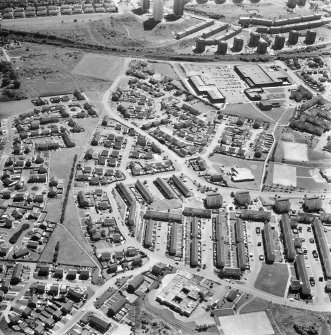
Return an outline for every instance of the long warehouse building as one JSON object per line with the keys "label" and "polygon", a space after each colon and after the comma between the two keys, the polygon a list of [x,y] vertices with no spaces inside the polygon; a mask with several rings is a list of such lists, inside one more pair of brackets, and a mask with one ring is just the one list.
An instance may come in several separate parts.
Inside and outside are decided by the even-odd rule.
{"label": "long warehouse building", "polygon": [[210,209],[198,208],[189,207],[185,207],[182,213],[185,216],[193,216],[202,218],[211,219],[211,215],[212,211]]}
{"label": "long warehouse building", "polygon": [[265,223],[263,231],[262,230],[264,246],[266,263],[270,264],[274,263],[276,258],[274,245],[272,235],[271,225],[268,221],[267,223]]}
{"label": "long warehouse building", "polygon": [[146,248],[150,248],[152,246],[153,238],[153,228],[154,224],[152,220],[146,220],[146,224],[144,240],[144,247]]}
{"label": "long warehouse building", "polygon": [[174,192],[173,192],[169,186],[162,178],[158,177],[155,181],[156,186],[158,187],[161,192],[165,197],[167,199],[173,199],[175,196]]}
{"label": "long warehouse building", "polygon": [[195,267],[198,266],[199,262],[199,259],[198,240],[197,238],[193,238],[191,241],[190,250],[190,265],[191,267]]}
{"label": "long warehouse building", "polygon": [[309,281],[305,264],[304,259],[304,255],[297,255],[294,263],[297,276],[301,283],[301,294],[304,296],[310,296],[311,294],[311,289]]}
{"label": "long warehouse building", "polygon": [[321,261],[324,271],[325,276],[329,281],[331,278],[331,261],[330,252],[328,247],[328,243],[324,232],[324,228],[322,222],[317,218],[315,218],[313,225],[314,234],[315,234],[316,241],[320,255]]}
{"label": "long warehouse building", "polygon": [[244,242],[241,242],[237,244],[237,255],[238,267],[241,269],[239,270],[245,271],[247,267],[246,257],[246,253],[245,246]]}
{"label": "long warehouse building", "polygon": [[116,185],[118,190],[119,190],[120,194],[128,203],[131,206],[134,201],[135,201],[135,197],[134,196],[127,186],[121,182]]}
{"label": "long warehouse building", "polygon": [[140,180],[138,180],[135,185],[135,186],[144,199],[148,204],[151,204],[154,200],[154,198],[150,192]]}
{"label": "long warehouse building", "polygon": [[222,239],[222,223],[224,222],[226,223],[225,219],[224,215],[220,214],[216,217],[215,224],[215,240],[218,241]]}
{"label": "long warehouse building", "polygon": [[221,239],[216,242],[216,267],[219,268],[224,268],[225,264],[225,246],[224,241],[225,240]]}
{"label": "long warehouse building", "polygon": [[283,234],[284,242],[284,247],[286,255],[287,260],[291,262],[292,261],[294,261],[296,253],[295,251],[293,239],[293,235],[291,230],[290,219],[288,214],[282,214],[280,222],[281,228]]}
{"label": "long warehouse building", "polygon": [[184,197],[188,197],[192,195],[192,193],[188,188],[183,182],[183,181],[179,179],[176,175],[174,175],[172,176],[172,180],[174,184],[174,185],[180,192]]}
{"label": "long warehouse building", "polygon": [[237,218],[235,222],[235,233],[236,243],[244,242],[243,222],[240,218],[239,218]]}
{"label": "long warehouse building", "polygon": [[144,219],[151,219],[157,221],[172,222],[176,222],[181,223],[182,219],[182,216],[179,214],[168,212],[163,212],[151,210],[147,210],[144,216]]}
{"label": "long warehouse building", "polygon": [[192,221],[191,222],[191,238],[199,238],[199,232],[198,219],[197,217],[193,217]]}
{"label": "long warehouse building", "polygon": [[171,234],[170,238],[169,253],[170,255],[175,256],[177,251],[178,235],[178,224],[177,222],[173,222],[171,228]]}

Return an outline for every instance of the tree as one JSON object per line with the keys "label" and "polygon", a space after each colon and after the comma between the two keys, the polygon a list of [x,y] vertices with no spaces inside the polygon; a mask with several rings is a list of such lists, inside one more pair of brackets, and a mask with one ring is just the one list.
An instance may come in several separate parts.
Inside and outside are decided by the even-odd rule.
{"label": "tree", "polygon": [[262,153],[258,151],[256,151],[254,155],[255,158],[261,158],[262,157]]}

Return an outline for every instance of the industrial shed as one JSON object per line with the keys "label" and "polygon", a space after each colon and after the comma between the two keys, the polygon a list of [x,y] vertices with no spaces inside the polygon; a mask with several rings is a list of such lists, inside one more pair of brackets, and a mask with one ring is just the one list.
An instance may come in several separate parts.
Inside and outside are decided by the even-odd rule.
{"label": "industrial shed", "polygon": [[297,279],[299,279],[301,283],[301,294],[306,297],[311,295],[311,289],[308,277],[303,255],[296,255],[295,263],[294,264],[297,276]]}
{"label": "industrial shed", "polygon": [[322,202],[321,198],[317,197],[314,197],[308,198],[307,197],[304,199],[303,208],[306,212],[319,212],[322,208]]}
{"label": "industrial shed", "polygon": [[279,214],[287,213],[289,212],[291,208],[290,209],[291,205],[290,202],[288,198],[276,198],[275,200],[274,207],[274,211]]}
{"label": "industrial shed", "polygon": [[155,181],[155,183],[158,188],[165,197],[167,199],[173,199],[175,196],[174,192],[171,189],[168,185],[163,179],[158,177]]}
{"label": "industrial shed", "polygon": [[162,212],[151,210],[147,210],[144,216],[144,219],[151,219],[157,221],[172,222],[170,221],[181,223],[182,220],[182,216],[179,214],[177,214],[169,212]]}
{"label": "industrial shed", "polygon": [[239,270],[245,271],[247,267],[246,256],[245,244],[242,242],[241,242],[237,244],[237,255],[238,267],[241,269]]}
{"label": "industrial shed", "polygon": [[224,268],[225,264],[225,248],[224,241],[225,240],[221,239],[216,242],[216,267],[219,268]]}
{"label": "industrial shed", "polygon": [[198,240],[197,238],[193,238],[191,241],[190,250],[190,265],[191,267],[195,267],[199,265],[199,255],[198,244]]}
{"label": "industrial shed", "polygon": [[211,219],[211,211],[210,209],[196,208],[189,207],[185,207],[182,214],[185,216],[194,216],[202,218]]}
{"label": "industrial shed", "polygon": [[218,209],[222,207],[223,201],[223,196],[220,194],[209,194],[211,195],[207,195],[206,200],[206,207],[210,209]]}
{"label": "industrial shed", "polygon": [[282,214],[280,222],[281,229],[283,234],[285,252],[287,260],[291,262],[294,261],[296,253],[294,247],[293,236],[291,228],[290,219],[288,215],[289,214]]}
{"label": "industrial shed", "polygon": [[193,194],[192,193],[182,181],[175,175],[173,175],[172,178],[172,180],[175,186],[180,192],[184,197],[189,197]]}
{"label": "industrial shed", "polygon": [[264,226],[264,228],[262,232],[263,238],[265,255],[265,259],[267,264],[271,264],[274,263],[276,258],[274,245],[272,235],[271,226],[269,222],[266,222]]}
{"label": "industrial shed", "polygon": [[313,228],[320,256],[321,261],[324,271],[325,276],[327,280],[331,279],[331,258],[327,240],[324,232],[324,228],[321,221],[317,218],[316,217],[313,224]]}
{"label": "industrial shed", "polygon": [[267,211],[253,210],[243,209],[240,214],[240,218],[244,220],[260,221],[264,222],[265,221],[270,221],[271,217],[271,212]]}
{"label": "industrial shed", "polygon": [[135,185],[136,188],[142,196],[147,203],[150,204],[154,201],[154,198],[150,192],[140,180],[138,180]]}
{"label": "industrial shed", "polygon": [[150,248],[152,246],[153,240],[153,230],[154,224],[152,220],[147,220],[146,223],[145,233],[144,240],[144,247],[146,248]]}
{"label": "industrial shed", "polygon": [[171,228],[171,234],[170,238],[169,253],[170,255],[175,256],[177,252],[178,234],[178,224],[177,222],[173,222]]}

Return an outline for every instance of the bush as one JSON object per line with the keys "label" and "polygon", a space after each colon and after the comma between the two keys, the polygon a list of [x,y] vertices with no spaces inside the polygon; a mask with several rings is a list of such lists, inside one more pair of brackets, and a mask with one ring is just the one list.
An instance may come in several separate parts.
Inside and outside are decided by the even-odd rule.
{"label": "bush", "polygon": [[18,240],[21,235],[25,230],[29,229],[30,225],[28,223],[24,223],[26,224],[23,224],[21,228],[16,232],[13,234],[9,240],[10,245],[11,244],[15,244]]}
{"label": "bush", "polygon": [[261,158],[262,157],[262,153],[258,151],[256,153],[255,151],[254,157],[257,158]]}

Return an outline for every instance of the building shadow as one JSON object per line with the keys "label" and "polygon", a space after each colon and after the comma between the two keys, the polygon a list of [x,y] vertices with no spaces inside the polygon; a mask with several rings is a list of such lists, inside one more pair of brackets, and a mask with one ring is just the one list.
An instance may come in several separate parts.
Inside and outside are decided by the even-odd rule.
{"label": "building shadow", "polygon": [[161,22],[155,21],[153,18],[149,18],[149,19],[143,22],[144,31],[145,30],[152,30]]}
{"label": "building shadow", "polygon": [[166,21],[176,21],[182,18],[180,17],[182,16],[177,16],[177,15],[173,13],[169,13],[171,14],[168,14],[165,16],[164,17]]}
{"label": "building shadow", "polygon": [[132,12],[134,14],[140,16],[144,14],[145,13],[147,12],[145,11],[140,7],[137,8],[133,9]]}

